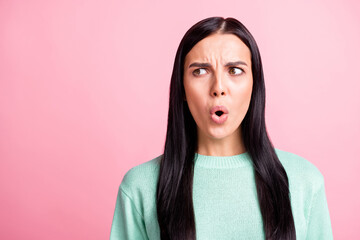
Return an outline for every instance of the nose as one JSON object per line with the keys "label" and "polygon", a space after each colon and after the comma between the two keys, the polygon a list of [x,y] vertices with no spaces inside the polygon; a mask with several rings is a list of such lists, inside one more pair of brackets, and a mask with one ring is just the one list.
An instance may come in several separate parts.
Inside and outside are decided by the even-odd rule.
{"label": "nose", "polygon": [[214,91],[213,94],[214,96],[221,95],[225,95],[225,92],[223,91],[221,91],[220,95],[218,91]]}
{"label": "nose", "polygon": [[225,90],[224,83],[224,78],[220,75],[222,74],[216,74],[218,75],[214,75],[214,83],[211,89],[211,96],[217,97],[218,96],[226,96],[227,94]]}

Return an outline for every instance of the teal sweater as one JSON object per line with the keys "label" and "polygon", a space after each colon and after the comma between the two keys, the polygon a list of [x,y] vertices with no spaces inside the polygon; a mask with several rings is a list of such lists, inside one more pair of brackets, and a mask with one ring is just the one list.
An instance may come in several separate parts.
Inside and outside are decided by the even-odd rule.
{"label": "teal sweater", "polygon": [[[196,240],[265,239],[262,219],[257,196],[253,167],[250,155],[246,152],[241,154],[232,156],[210,156],[195,154],[195,160],[193,187],[193,199],[196,227]],[[126,173],[119,187],[109,240],[140,240],[144,239],[159,240],[160,236],[159,226],[157,221],[156,202],[156,187],[160,156],[132,168]],[[289,182],[292,210],[294,218],[297,240],[307,239],[316,240],[333,240],[330,218],[325,191],[324,178],[320,171],[314,165],[304,158],[292,153],[275,148],[276,153],[285,169],[288,176]]]}

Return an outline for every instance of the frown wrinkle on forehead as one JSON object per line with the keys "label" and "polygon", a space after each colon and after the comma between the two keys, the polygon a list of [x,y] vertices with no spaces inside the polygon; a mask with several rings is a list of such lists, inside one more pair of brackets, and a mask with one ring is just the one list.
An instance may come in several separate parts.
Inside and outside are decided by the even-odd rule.
{"label": "frown wrinkle on forehead", "polygon": [[233,34],[213,34],[203,39],[196,44],[186,56],[185,61],[185,67],[188,67],[192,62],[196,62],[209,63],[215,68],[226,64],[229,62],[241,61],[246,63],[247,66],[250,66],[251,62],[251,54],[249,48],[242,42],[240,38]]}

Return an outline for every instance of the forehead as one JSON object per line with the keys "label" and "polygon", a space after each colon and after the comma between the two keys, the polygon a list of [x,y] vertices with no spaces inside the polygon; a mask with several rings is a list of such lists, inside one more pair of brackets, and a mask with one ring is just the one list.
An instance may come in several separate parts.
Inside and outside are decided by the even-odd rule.
{"label": "forehead", "polygon": [[233,34],[222,34],[216,33],[205,38],[198,42],[190,51],[185,58],[185,66],[189,65],[191,61],[205,61],[210,62],[219,60],[224,63],[230,61],[241,60],[245,62],[249,65],[251,64],[251,53],[249,49],[242,41],[239,37]]}

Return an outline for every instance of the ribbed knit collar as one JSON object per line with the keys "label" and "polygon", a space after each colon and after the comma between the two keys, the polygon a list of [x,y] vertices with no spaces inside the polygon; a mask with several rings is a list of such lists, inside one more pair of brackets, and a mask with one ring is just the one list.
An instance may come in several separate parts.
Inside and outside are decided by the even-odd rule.
{"label": "ribbed knit collar", "polygon": [[250,166],[252,165],[252,161],[250,156],[248,152],[244,152],[244,153],[236,155],[230,156],[213,156],[203,155],[196,153],[195,152],[194,162],[196,167],[213,168],[233,168],[246,166]]}

